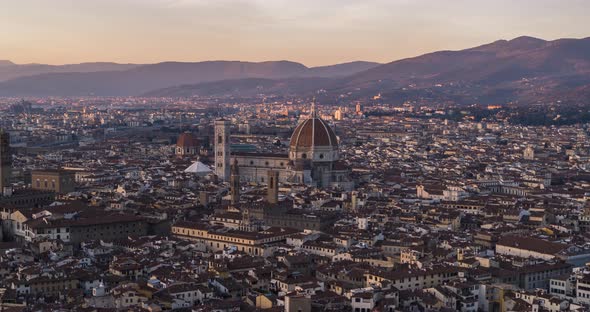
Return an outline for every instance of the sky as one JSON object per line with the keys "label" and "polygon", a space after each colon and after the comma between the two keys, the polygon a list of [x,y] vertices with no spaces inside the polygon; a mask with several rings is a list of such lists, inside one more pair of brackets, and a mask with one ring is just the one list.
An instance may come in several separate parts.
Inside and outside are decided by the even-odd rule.
{"label": "sky", "polygon": [[500,39],[510,39],[523,35],[533,36],[549,40],[566,37],[581,38],[590,36],[590,0],[279,0],[0,0],[0,58],[19,63],[36,63],[59,64],[100,61],[110,61],[124,63],[152,63],[164,61],[236,60],[249,61],[292,60],[311,67],[359,60],[386,62],[439,50],[457,50],[491,42]]}

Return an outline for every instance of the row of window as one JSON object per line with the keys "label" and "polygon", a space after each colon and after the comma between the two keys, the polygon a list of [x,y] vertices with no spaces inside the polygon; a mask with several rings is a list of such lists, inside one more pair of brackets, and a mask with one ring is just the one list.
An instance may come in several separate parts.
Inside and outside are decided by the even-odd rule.
{"label": "row of window", "polygon": [[[269,167],[270,163],[269,161],[265,161],[264,165]],[[253,166],[254,165],[254,161],[252,160],[250,160],[249,165]],[[279,165],[280,167],[284,167],[284,162],[280,162]],[[235,162],[238,163],[237,159]],[[219,154],[218,154],[218,156],[222,156]],[[222,152],[218,152],[220,153]]]}
{"label": "row of window", "polygon": [[[217,249],[230,247],[230,245],[223,244],[221,245],[220,243],[216,243],[216,245]],[[255,255],[259,255],[259,249],[258,248],[254,248],[254,253]],[[252,253],[252,247],[249,247],[248,249],[248,253]],[[241,251],[246,252],[245,247],[241,246]],[[210,247],[212,247],[214,246],[213,242],[210,242]],[[261,255],[263,253],[261,252],[260,252]],[[233,247],[237,247],[239,246],[235,246]],[[239,248],[238,249],[239,251]]]}
{"label": "row of window", "polygon": [[565,286],[565,282],[558,281],[552,280],[550,281],[550,285]]}
{"label": "row of window", "polygon": [[[39,229],[38,232],[38,234],[52,234],[54,233],[53,229],[47,229],[47,231],[46,231],[43,229]],[[55,231],[56,234],[58,234],[62,232],[62,228],[56,228]],[[64,232],[69,234],[70,230],[69,228],[65,228]]]}
{"label": "row of window", "polygon": [[[41,187],[41,181],[37,179],[36,183],[36,187],[39,188]],[[55,188],[56,187],[56,183],[55,180],[52,180],[51,183],[51,188]],[[45,188],[49,187],[48,186],[48,182],[49,181],[45,180],[43,185],[44,185]]]}
{"label": "row of window", "polygon": [[[193,230],[179,229],[174,229],[174,232],[181,234],[193,236],[206,238],[226,241],[238,243],[249,244],[251,245],[254,244],[254,241],[250,240],[224,236],[220,235],[216,235],[212,234],[207,236],[206,232],[197,231]],[[273,238],[266,238],[266,239],[259,240],[264,243],[265,242],[269,242],[273,241]]]}

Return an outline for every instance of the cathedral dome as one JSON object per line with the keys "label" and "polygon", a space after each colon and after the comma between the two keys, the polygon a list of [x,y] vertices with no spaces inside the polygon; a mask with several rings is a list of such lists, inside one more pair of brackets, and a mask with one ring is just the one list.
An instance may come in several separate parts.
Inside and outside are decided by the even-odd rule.
{"label": "cathedral dome", "polygon": [[323,120],[319,118],[309,118],[298,125],[293,132],[290,143],[290,147],[293,149],[319,147],[332,147],[337,148],[338,146],[337,137],[329,125]]}
{"label": "cathedral dome", "polygon": [[339,159],[338,148],[338,140],[333,130],[325,121],[318,117],[315,111],[315,104],[312,104],[311,112],[311,116],[296,127],[291,137],[289,157],[292,160],[303,160],[315,162],[332,162]]}
{"label": "cathedral dome", "polygon": [[180,134],[180,136],[178,137],[176,145],[181,148],[191,148],[198,147],[199,145],[199,141],[190,133],[185,132],[185,133]]}
{"label": "cathedral dome", "polygon": [[198,154],[200,146],[200,141],[189,132],[184,132],[178,137],[175,152],[178,155],[194,155]]}

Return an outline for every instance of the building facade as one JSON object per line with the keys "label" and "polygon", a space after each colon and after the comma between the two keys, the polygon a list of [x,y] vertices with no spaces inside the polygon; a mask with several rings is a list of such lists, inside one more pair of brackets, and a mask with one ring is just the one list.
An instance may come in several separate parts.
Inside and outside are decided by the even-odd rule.
{"label": "building facade", "polygon": [[235,230],[218,231],[211,229],[204,225],[185,221],[179,221],[172,228],[172,234],[177,237],[186,239],[200,243],[202,248],[215,252],[234,247],[237,251],[241,251],[252,256],[269,256],[276,250],[275,246],[286,241],[287,237],[297,234],[299,230],[284,228],[271,228],[262,232],[251,232]]}
{"label": "building facade", "polygon": [[32,189],[39,190],[52,191],[56,193],[66,193],[73,192],[75,188],[75,173],[71,171],[61,170],[36,170],[31,172]]}

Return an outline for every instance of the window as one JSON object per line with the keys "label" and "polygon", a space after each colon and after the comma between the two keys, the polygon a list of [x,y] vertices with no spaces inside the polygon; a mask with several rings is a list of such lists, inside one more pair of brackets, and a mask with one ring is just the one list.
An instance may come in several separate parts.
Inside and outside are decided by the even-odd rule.
{"label": "window", "polygon": [[218,137],[218,144],[224,143],[223,142],[223,138],[220,134]]}
{"label": "window", "polygon": [[320,159],[324,159],[324,154],[320,154],[319,157]]}
{"label": "window", "polygon": [[308,154],[304,153],[300,156],[304,159],[308,158],[307,157],[307,155]]}

